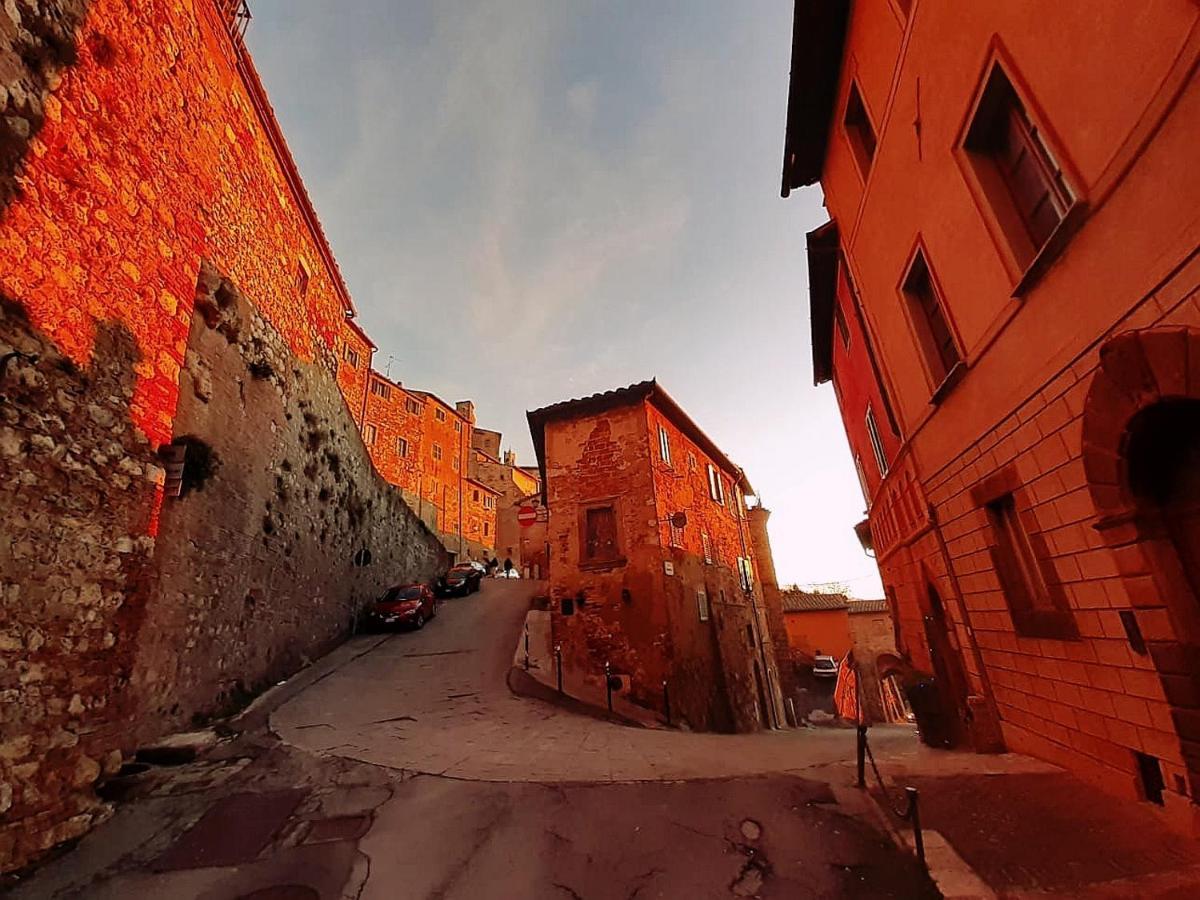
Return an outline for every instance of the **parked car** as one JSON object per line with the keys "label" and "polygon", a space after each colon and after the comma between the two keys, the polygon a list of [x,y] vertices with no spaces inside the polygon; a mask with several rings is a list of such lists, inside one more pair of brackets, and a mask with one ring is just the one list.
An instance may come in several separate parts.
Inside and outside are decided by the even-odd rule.
{"label": "parked car", "polygon": [[816,677],[823,678],[837,678],[839,666],[838,661],[835,657],[827,655],[816,655],[811,673]]}
{"label": "parked car", "polygon": [[514,567],[513,569],[506,571],[502,568],[497,569],[493,577],[502,579],[506,578],[515,579],[519,579],[521,576],[519,571]]}
{"label": "parked car", "polygon": [[415,584],[392,586],[377,600],[368,607],[365,617],[365,623],[368,628],[383,629],[399,627],[423,628],[425,623],[436,615],[437,600],[427,585]]}
{"label": "parked car", "polygon": [[451,568],[447,574],[438,579],[436,590],[437,595],[442,597],[459,596],[464,596],[480,590],[484,569],[476,563],[470,561],[458,564]]}

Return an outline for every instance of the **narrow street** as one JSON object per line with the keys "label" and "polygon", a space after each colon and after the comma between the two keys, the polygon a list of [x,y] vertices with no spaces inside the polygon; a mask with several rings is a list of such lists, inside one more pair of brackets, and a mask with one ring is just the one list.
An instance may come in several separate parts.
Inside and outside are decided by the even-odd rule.
{"label": "narrow street", "polygon": [[623,727],[512,695],[505,682],[534,582],[488,580],[479,594],[448,601],[420,633],[358,636],[296,678],[309,684],[271,714],[272,735],[255,729],[218,746],[190,767],[152,769],[111,821],[17,889],[16,897],[395,898],[484,898],[901,897],[937,896],[911,858],[840,803],[856,801],[852,788],[852,731],[838,730],[734,736],[700,735]]}

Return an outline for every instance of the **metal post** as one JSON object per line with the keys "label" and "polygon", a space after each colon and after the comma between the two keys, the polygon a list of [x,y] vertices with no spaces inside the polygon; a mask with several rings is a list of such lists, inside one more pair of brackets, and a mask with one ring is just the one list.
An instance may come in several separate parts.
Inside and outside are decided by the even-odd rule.
{"label": "metal post", "polygon": [[557,677],[557,686],[559,694],[563,694],[563,678],[562,649],[561,644],[555,644],[555,650]]}
{"label": "metal post", "polygon": [[607,696],[607,704],[608,710],[611,714],[613,711],[612,691],[611,674],[611,669],[610,664],[607,660],[605,663],[605,680]]}
{"label": "metal post", "polygon": [[908,798],[909,808],[909,815],[912,823],[915,849],[917,857],[922,866],[926,867],[925,851],[919,812],[919,801],[917,789],[910,786],[905,789]]}
{"label": "metal post", "polygon": [[529,632],[528,621],[526,621],[524,628],[524,667],[527,672],[530,668],[529,643]]}
{"label": "metal post", "polygon": [[672,718],[669,694],[668,683],[664,679],[662,683],[664,699],[664,708],[666,723],[670,727],[672,723]]}
{"label": "metal post", "polygon": [[862,788],[866,788],[865,773],[865,761],[867,741],[867,727],[861,724],[857,726],[857,787]]}

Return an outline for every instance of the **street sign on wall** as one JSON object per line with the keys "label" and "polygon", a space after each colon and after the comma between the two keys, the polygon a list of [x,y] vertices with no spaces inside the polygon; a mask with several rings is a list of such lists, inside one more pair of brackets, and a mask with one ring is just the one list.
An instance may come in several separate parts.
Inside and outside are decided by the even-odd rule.
{"label": "street sign on wall", "polygon": [[537,511],[531,506],[523,506],[518,510],[517,521],[523,527],[528,527],[534,524],[537,519]]}

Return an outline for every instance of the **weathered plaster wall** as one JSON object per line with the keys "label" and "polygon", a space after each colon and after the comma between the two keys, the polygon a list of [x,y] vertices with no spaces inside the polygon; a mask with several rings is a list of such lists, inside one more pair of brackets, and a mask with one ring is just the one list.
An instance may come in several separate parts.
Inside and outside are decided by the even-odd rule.
{"label": "weathered plaster wall", "polygon": [[[349,634],[363,605],[395,582],[431,582],[446,564],[445,550],[394,489],[375,472],[331,372],[332,358],[313,365],[296,359],[278,332],[224,280],[207,268],[201,275],[173,437],[199,440],[212,449],[212,472],[200,486],[163,503],[154,564],[156,588],[148,604],[132,682],[140,706],[134,734],[147,737],[223,713],[321,654]],[[370,552],[369,565],[356,565],[356,554]]]}

